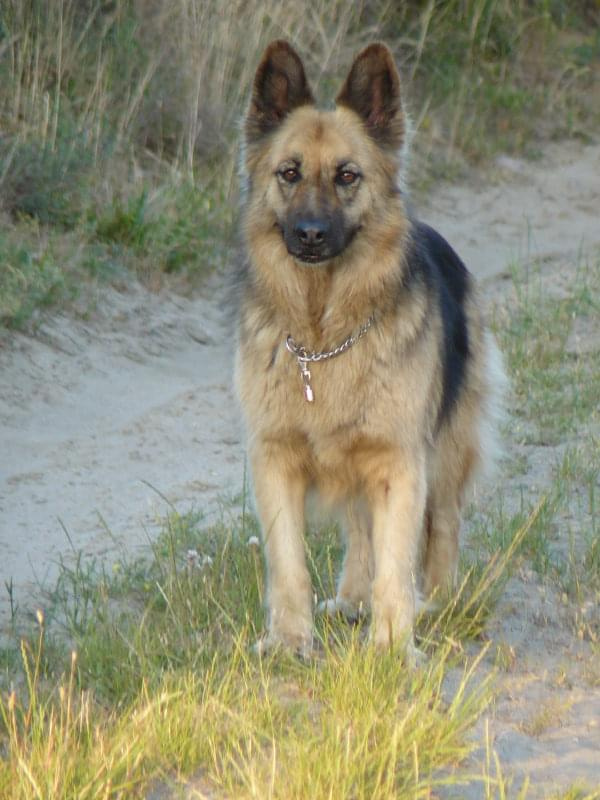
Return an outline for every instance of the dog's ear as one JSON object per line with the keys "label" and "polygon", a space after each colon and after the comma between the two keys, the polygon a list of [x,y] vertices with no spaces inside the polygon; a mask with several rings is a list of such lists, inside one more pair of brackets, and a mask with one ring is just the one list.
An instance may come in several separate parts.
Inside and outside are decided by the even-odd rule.
{"label": "dog's ear", "polygon": [[275,40],[267,47],[259,65],[255,76],[250,106],[246,120],[246,138],[251,142],[274,130],[292,110],[302,105],[314,103],[314,99],[307,81],[302,61],[294,49],[285,40]]}
{"label": "dog's ear", "polygon": [[344,84],[336,99],[337,105],[348,107],[357,113],[362,119],[370,135],[382,145],[398,149],[402,144],[404,136],[404,120],[401,103],[400,78],[391,53],[384,44],[376,43],[370,45],[360,52],[354,61]]}

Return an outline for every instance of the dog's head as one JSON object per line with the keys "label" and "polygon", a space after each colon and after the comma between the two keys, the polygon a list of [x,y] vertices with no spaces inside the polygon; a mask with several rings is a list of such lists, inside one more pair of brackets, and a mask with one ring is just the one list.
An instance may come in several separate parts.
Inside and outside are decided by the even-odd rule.
{"label": "dog's head", "polygon": [[399,76],[390,52],[384,44],[372,44],[357,56],[336,100],[334,111],[323,111],[316,108],[301,59],[286,41],[275,41],[267,47],[256,73],[245,128],[245,164],[249,185],[249,199],[252,233],[259,231],[283,243],[288,253],[304,264],[321,264],[345,252],[355,240],[372,232],[377,220],[388,217],[390,201],[397,193],[398,155],[404,139],[404,119],[401,106]]}

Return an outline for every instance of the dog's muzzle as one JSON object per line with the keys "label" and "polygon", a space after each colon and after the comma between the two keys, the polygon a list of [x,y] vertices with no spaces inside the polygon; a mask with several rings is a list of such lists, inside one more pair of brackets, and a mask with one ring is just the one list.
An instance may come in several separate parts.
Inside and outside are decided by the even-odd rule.
{"label": "dog's muzzle", "polygon": [[328,218],[302,217],[291,221],[284,229],[284,240],[289,253],[304,263],[313,264],[325,261],[339,254],[344,248],[346,244],[343,234],[343,230],[338,230],[339,226],[335,226]]}

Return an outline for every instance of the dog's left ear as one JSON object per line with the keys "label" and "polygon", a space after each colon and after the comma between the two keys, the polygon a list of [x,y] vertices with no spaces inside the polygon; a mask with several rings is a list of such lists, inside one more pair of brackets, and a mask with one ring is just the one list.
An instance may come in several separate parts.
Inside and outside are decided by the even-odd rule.
{"label": "dog's left ear", "polygon": [[269,45],[263,55],[255,76],[250,106],[246,120],[246,135],[249,142],[254,141],[276,129],[287,115],[297,107],[314,102],[301,59],[292,46],[284,40],[276,40]]}
{"label": "dog's left ear", "polygon": [[391,53],[384,44],[377,43],[370,45],[360,52],[354,61],[344,84],[336,99],[336,104],[352,109],[361,117],[370,135],[381,145],[397,149],[402,145],[404,137],[404,118],[401,105],[400,78]]}

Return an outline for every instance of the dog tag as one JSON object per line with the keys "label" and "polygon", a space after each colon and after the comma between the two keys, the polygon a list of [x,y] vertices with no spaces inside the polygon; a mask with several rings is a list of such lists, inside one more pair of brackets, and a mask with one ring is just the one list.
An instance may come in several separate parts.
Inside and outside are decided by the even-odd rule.
{"label": "dog tag", "polygon": [[298,359],[298,362],[300,369],[303,382],[304,391],[304,395],[307,402],[314,402],[314,393],[310,383],[311,375],[310,371],[303,360]]}

